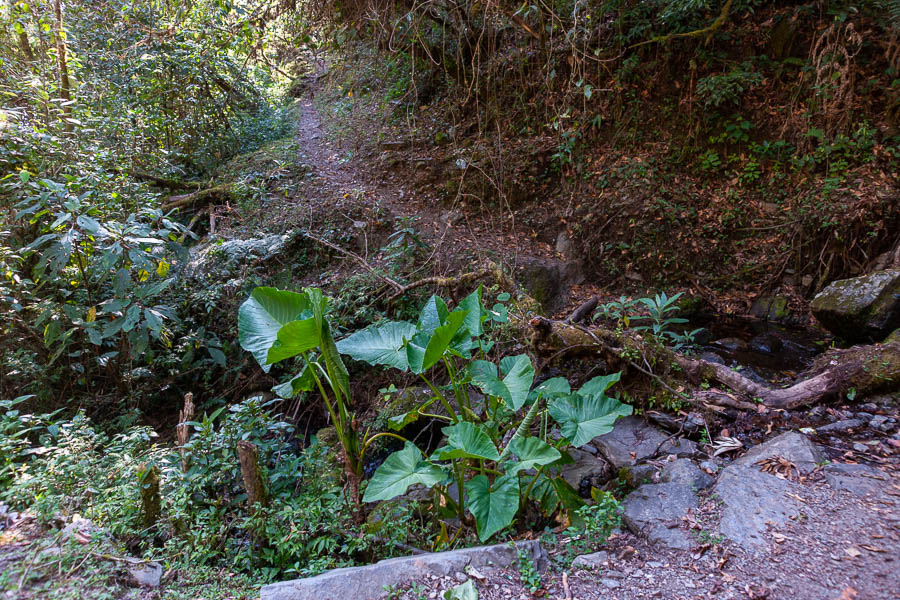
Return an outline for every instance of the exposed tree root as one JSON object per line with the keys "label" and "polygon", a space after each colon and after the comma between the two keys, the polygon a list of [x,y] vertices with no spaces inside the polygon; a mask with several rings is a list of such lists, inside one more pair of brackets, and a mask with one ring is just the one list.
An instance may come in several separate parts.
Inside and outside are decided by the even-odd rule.
{"label": "exposed tree root", "polygon": [[[838,396],[853,388],[860,397],[876,393],[900,390],[900,342],[855,347],[844,350],[832,350],[818,360],[801,381],[787,388],[773,389],[750,380],[727,366],[685,356],[654,343],[649,343],[634,332],[616,332],[601,327],[587,328],[565,322],[536,317],[530,321],[529,342],[538,357],[547,357],[540,368],[565,355],[594,353],[607,362],[611,369],[632,369],[655,380],[670,392],[702,406],[716,405],[754,411],[761,405],[771,409],[793,409]],[[734,395],[718,391],[695,391],[691,394],[677,390],[690,386],[698,386],[703,382],[716,382],[733,390]],[[662,365],[668,374],[664,377],[654,373],[653,365]],[[674,372],[667,367],[677,366]]]}

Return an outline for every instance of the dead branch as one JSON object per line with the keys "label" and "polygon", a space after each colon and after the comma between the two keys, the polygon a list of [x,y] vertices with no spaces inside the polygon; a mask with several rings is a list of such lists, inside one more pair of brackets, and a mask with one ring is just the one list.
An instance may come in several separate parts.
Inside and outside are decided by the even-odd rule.
{"label": "dead branch", "polygon": [[436,276],[424,278],[410,284],[403,286],[392,296],[387,300],[390,305],[399,297],[414,289],[427,285],[433,285],[444,288],[464,286],[484,278],[493,277],[502,283],[508,282],[509,278],[495,262],[489,267],[451,277]]}
{"label": "dead branch", "polygon": [[198,189],[202,187],[203,183],[195,181],[186,181],[158,176],[148,172],[138,169],[130,169],[127,173],[138,180],[147,181],[157,186],[172,190],[179,190]]}
{"label": "dead branch", "polygon": [[174,196],[170,196],[169,201],[163,204],[161,208],[165,211],[181,207],[198,205],[204,206],[215,202],[229,200],[232,196],[234,184],[228,183],[186,194]]}
{"label": "dead branch", "polygon": [[[793,409],[843,394],[852,388],[861,396],[900,389],[900,342],[855,347],[844,350],[833,350],[819,360],[802,380],[787,388],[774,389],[750,380],[727,366],[679,354],[658,344],[650,344],[634,332],[615,332],[601,327],[585,328],[566,322],[536,317],[530,320],[529,343],[536,355],[549,357],[541,365],[541,370],[550,362],[563,356],[578,353],[598,354],[613,368],[631,368],[653,379],[671,393],[697,404],[726,406],[746,411],[756,411],[760,405],[770,409]],[[703,382],[717,382],[733,391],[734,395],[715,390],[684,393],[655,373],[646,365],[642,365],[632,358],[634,354],[641,356],[654,356],[659,364],[676,364],[685,383],[696,386]]]}

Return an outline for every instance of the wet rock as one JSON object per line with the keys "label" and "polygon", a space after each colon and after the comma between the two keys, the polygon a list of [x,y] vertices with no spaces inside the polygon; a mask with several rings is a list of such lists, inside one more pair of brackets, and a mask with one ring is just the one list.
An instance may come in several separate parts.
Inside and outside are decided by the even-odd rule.
{"label": "wet rock", "polygon": [[458,572],[464,572],[467,566],[482,569],[490,567],[505,568],[518,564],[517,550],[521,549],[529,553],[539,571],[546,571],[550,560],[538,541],[532,540],[514,544],[502,544],[383,560],[368,566],[335,569],[314,577],[283,582],[263,586],[260,591],[260,600],[377,600],[384,597],[386,585],[396,587],[413,580],[425,577],[449,577]]}
{"label": "wet rock", "polygon": [[536,257],[520,257],[516,271],[516,279],[540,305],[547,314],[552,314],[564,308],[568,302],[570,287],[584,281],[581,261],[563,261],[555,259]]}
{"label": "wet rock", "polygon": [[579,449],[573,449],[568,451],[574,462],[561,467],[560,473],[564,480],[572,486],[583,497],[590,497],[590,487],[600,488],[614,476],[614,471],[609,463],[603,458]]}
{"label": "wet rock", "polygon": [[705,361],[717,364],[726,364],[725,360],[717,354],[710,352],[704,352],[700,354],[699,358]]}
{"label": "wet rock", "polygon": [[783,525],[790,519],[795,518],[800,514],[801,508],[798,501],[787,495],[789,493],[799,494],[803,490],[800,486],[791,482],[760,471],[755,467],[733,464],[722,471],[712,493],[722,501],[723,507],[720,522],[720,533],[730,540],[747,549],[767,546],[772,540],[766,533],[769,525],[776,527]]}
{"label": "wet rock", "polygon": [[720,348],[730,353],[745,352],[748,348],[747,343],[738,338],[730,337],[715,340],[712,344],[714,346]]}
{"label": "wet rock", "polygon": [[714,479],[689,459],[679,459],[668,463],[664,466],[660,475],[660,481],[670,483],[679,483],[687,485],[697,490],[705,489],[714,483]]}
{"label": "wet rock", "polygon": [[590,554],[577,556],[571,563],[572,568],[591,569],[596,569],[602,566],[609,561],[609,553],[605,551],[601,551]]}
{"label": "wet rock", "polygon": [[677,483],[644,484],[627,496],[623,503],[624,510],[623,519],[626,526],[636,534],[646,537],[650,542],[674,549],[689,549],[693,543],[688,533],[677,526],[689,510],[698,508],[697,498],[690,486]]}
{"label": "wet rock", "polygon": [[856,429],[865,426],[866,422],[862,419],[845,419],[829,424],[817,428],[817,431],[822,434],[829,433],[836,433],[845,432],[852,429]]}
{"label": "wet rock", "polygon": [[887,482],[888,478],[885,473],[876,468],[860,464],[833,463],[825,466],[824,471],[827,482],[833,489],[844,490],[859,496],[879,493],[882,488],[883,482]]}
{"label": "wet rock", "polygon": [[900,325],[900,270],[894,269],[876,272],[860,277],[833,282],[815,297],[811,304],[812,313],[824,327],[833,333],[853,342],[863,342],[873,339],[877,341],[885,337]]}
{"label": "wet rock", "polygon": [[816,446],[803,434],[792,432],[787,432],[751,448],[741,457],[734,462],[735,465],[750,467],[763,460],[773,457],[782,457],[793,463],[801,473],[806,474],[815,469],[823,460],[823,456]]}
{"label": "wet rock", "polygon": [[680,457],[686,457],[693,456],[697,450],[696,443],[690,440],[682,439],[676,439],[665,441],[668,436],[638,417],[631,416],[617,419],[611,432],[595,438],[591,442],[612,465],[617,470],[651,457],[659,447],[661,454],[674,454]]}
{"label": "wet rock", "polygon": [[126,561],[126,567],[129,583],[134,586],[148,588],[155,588],[159,587],[163,572],[161,564],[154,561],[144,561],[139,559],[127,558]]}
{"label": "wet rock", "polygon": [[777,335],[770,333],[766,333],[755,337],[750,341],[749,346],[754,351],[766,354],[775,354],[783,349],[783,341]]}
{"label": "wet rock", "polygon": [[751,307],[750,312],[752,316],[765,321],[776,322],[790,322],[791,318],[791,313],[788,307],[788,298],[781,296],[765,297],[757,299]]}

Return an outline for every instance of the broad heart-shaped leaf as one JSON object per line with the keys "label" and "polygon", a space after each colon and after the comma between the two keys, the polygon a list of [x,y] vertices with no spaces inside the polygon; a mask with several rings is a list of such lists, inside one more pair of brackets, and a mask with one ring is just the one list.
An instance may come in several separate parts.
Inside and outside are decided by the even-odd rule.
{"label": "broad heart-shaped leaf", "polygon": [[614,421],[621,416],[626,416],[632,414],[632,407],[617,400],[606,396],[592,397],[586,397],[577,394],[557,399],[549,405],[549,413],[561,426],[561,433],[574,447],[581,447],[595,437],[605,434],[612,430]]}
{"label": "broad heart-shaped leaf", "polygon": [[571,394],[571,390],[569,382],[564,377],[557,377],[546,380],[533,388],[529,394],[529,399],[536,399],[540,397],[547,398],[552,398],[560,396],[567,396]]}
{"label": "broad heart-shaped leaf", "polygon": [[497,478],[492,487],[486,475],[481,474],[471,479],[464,485],[469,498],[468,508],[475,518],[477,531],[480,541],[484,542],[492,535],[511,524],[518,510],[519,500],[519,484],[517,476],[508,474]]}
{"label": "broad heart-shaped leaf", "polygon": [[520,459],[519,462],[511,464],[507,469],[507,473],[514,474],[520,471],[530,469],[535,466],[551,464],[561,458],[560,452],[542,440],[536,437],[526,437],[524,438],[515,438],[510,442],[511,446],[511,452]]}
{"label": "broad heart-shaped leaf", "polygon": [[477,289],[458,304],[458,308],[468,311],[464,322],[463,327],[472,336],[477,337],[483,334],[483,322],[487,317],[487,313],[483,306],[481,298],[482,294],[482,286],[479,285]]}
{"label": "broad heart-shaped leaf", "polygon": [[447,477],[445,471],[439,467],[423,460],[421,451],[412,443],[407,441],[403,449],[390,455],[375,472],[369,482],[363,498],[364,502],[372,502],[392,499],[405,493],[411,485],[420,484],[429,487],[441,482]]}
{"label": "broad heart-shaped leaf", "polygon": [[430,335],[440,326],[443,325],[449,313],[449,311],[445,303],[440,297],[433,295],[426,303],[420,312],[418,323],[418,329]]}
{"label": "broad heart-shaped leaf", "polygon": [[240,307],[238,320],[239,340],[242,348],[252,353],[265,372],[271,368],[267,360],[268,352],[277,339],[277,334],[281,327],[297,318],[306,311],[312,310],[307,294],[299,294],[294,292],[278,290],[271,287],[258,287]]}
{"label": "broad heart-shaped leaf", "polygon": [[404,371],[410,368],[405,347],[406,341],[412,339],[416,332],[416,326],[406,322],[392,321],[378,326],[369,327],[353,334],[337,343],[338,350],[343,354],[349,355],[354,359],[373,365],[386,365]]}
{"label": "broad heart-shaped leaf", "polygon": [[457,310],[449,314],[446,318],[444,324],[435,329],[426,347],[421,368],[422,371],[429,369],[441,359],[466,317],[467,313],[466,311]]}
{"label": "broad heart-shaped leaf", "polygon": [[441,430],[448,438],[448,445],[436,451],[431,460],[441,460],[461,458],[475,458],[495,461],[499,459],[499,452],[482,426],[464,421],[451,426],[445,427]]}
{"label": "broad heart-shaped leaf", "polygon": [[509,408],[516,411],[524,405],[529,395],[529,390],[534,378],[534,369],[530,359],[527,355],[504,358],[501,364],[501,370],[505,367],[508,372],[502,380],[498,379],[496,367],[487,361],[473,361],[468,368],[469,373],[474,383],[487,394],[502,398]]}
{"label": "broad heart-shaped leaf", "polygon": [[606,391],[620,380],[621,372],[617,372],[609,375],[595,377],[586,383],[579,389],[577,393],[582,396],[589,397],[597,397],[604,396]]}
{"label": "broad heart-shaped leaf", "polygon": [[267,354],[267,363],[272,364],[310,350],[318,346],[320,342],[320,332],[316,320],[311,317],[306,319],[291,321],[279,329],[276,342],[269,350]]}

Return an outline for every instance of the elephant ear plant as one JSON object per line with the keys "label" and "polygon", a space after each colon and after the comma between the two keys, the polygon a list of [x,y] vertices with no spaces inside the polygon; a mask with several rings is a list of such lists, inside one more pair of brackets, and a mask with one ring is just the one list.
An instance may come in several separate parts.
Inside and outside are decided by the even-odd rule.
{"label": "elephant ear plant", "polygon": [[[443,421],[446,442],[429,456],[406,439],[403,448],[389,456],[369,480],[362,501],[375,502],[402,496],[414,483],[432,488],[444,517],[457,517],[463,525],[474,526],[482,542],[511,525],[522,507],[530,500],[548,515],[560,509],[573,510],[582,504],[576,492],[559,475],[559,466],[571,460],[564,451],[571,445],[579,446],[611,430],[616,417],[631,414],[631,407],[607,396],[608,389],[618,381],[619,373],[595,378],[573,393],[565,379],[555,378],[534,386],[535,370],[528,355],[506,356],[497,364],[485,359],[492,345],[486,336],[491,324],[507,320],[502,303],[486,310],[480,287],[451,311],[443,300],[434,295],[424,306],[416,323],[389,321],[364,329],[334,344],[324,316],[325,300],[317,290],[307,290],[301,295],[260,287],[242,307],[239,323],[242,347],[254,353],[263,368],[299,353],[307,363],[302,373],[276,390],[283,395],[314,387],[321,393],[335,425],[344,451],[351,491],[358,490],[365,450],[378,436],[400,437],[392,431],[362,436],[352,428],[346,372],[338,352],[372,365],[381,365],[419,376],[431,391],[430,399],[389,421],[390,428],[396,431],[421,418]],[[561,435],[550,436],[549,419],[557,421]],[[305,305],[315,297],[320,304],[318,321],[313,308]],[[318,346],[322,358],[312,358],[309,352]],[[431,409],[437,402],[443,410]]]}

